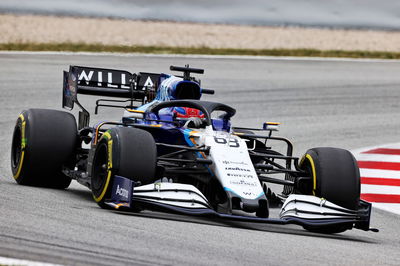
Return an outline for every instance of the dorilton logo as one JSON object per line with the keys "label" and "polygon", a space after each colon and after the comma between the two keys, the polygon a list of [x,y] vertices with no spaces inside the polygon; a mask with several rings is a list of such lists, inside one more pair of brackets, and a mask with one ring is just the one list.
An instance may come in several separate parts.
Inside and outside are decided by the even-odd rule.
{"label": "dorilton logo", "polygon": [[248,165],[248,164],[244,162],[234,161],[223,160],[222,162],[223,164],[227,164],[242,165]]}
{"label": "dorilton logo", "polygon": [[117,185],[116,194],[117,195],[118,195],[127,199],[128,199],[128,190],[125,189],[120,187],[121,186]]}

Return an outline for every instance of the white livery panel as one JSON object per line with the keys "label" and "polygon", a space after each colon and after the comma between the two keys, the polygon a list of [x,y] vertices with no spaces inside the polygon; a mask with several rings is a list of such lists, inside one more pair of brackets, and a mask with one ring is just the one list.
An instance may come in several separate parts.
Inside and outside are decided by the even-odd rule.
{"label": "white livery panel", "polygon": [[214,132],[212,136],[208,135],[205,139],[205,145],[211,147],[210,152],[210,159],[214,162],[211,166],[212,170],[218,178],[223,186],[224,190],[229,191],[245,199],[256,199],[264,194],[263,190],[249,155],[247,146],[244,140],[234,135],[224,132]]}

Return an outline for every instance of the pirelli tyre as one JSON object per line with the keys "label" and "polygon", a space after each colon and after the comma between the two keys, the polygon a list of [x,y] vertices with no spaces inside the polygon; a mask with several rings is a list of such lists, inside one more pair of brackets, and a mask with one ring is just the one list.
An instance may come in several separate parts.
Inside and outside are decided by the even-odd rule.
{"label": "pirelli tyre", "polygon": [[94,200],[103,208],[108,208],[105,202],[111,197],[111,193],[114,177],[116,175],[122,176],[130,179],[143,185],[154,182],[156,169],[157,151],[155,142],[151,134],[146,131],[140,129],[123,127],[117,127],[109,130],[103,134],[97,145],[93,159],[92,165],[91,188]]}
{"label": "pirelli tyre", "polygon": [[72,179],[66,176],[62,173],[62,167],[73,159],[74,152],[77,144],[77,127],[75,117],[71,114],[63,111],[44,109],[28,109],[20,114],[16,122],[13,135],[11,151],[11,167],[14,179],[18,184],[45,187],[64,189],[68,187]]}
{"label": "pirelli tyre", "polygon": [[[310,194],[323,198],[342,207],[353,210],[357,210],[360,199],[360,175],[357,162],[353,155],[348,151],[343,149],[326,147],[309,149],[300,161],[300,167],[308,172],[312,178],[312,183],[310,189]],[[306,228],[311,231],[315,231],[323,233],[339,233],[352,228],[352,225],[338,225],[334,226],[330,226],[318,229]]]}

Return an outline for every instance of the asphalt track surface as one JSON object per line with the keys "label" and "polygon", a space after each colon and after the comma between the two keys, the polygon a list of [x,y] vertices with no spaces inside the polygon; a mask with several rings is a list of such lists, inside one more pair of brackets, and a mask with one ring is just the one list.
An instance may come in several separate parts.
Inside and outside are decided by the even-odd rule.
{"label": "asphalt track surface", "polygon": [[[140,214],[125,214],[102,210],[94,203],[88,190],[74,182],[66,191],[20,186],[13,181],[9,164],[11,136],[15,121],[20,111],[25,108],[61,108],[62,71],[72,64],[126,69],[133,71],[166,71],[171,64],[182,65],[188,63],[195,67],[204,67],[203,87],[216,89],[216,94],[205,99],[225,102],[238,109],[235,125],[260,126],[263,121],[282,121],[280,134],[288,137],[294,141],[296,155],[301,155],[307,148],[319,146],[332,146],[351,149],[399,141],[400,119],[400,61],[371,61],[261,58],[255,59],[184,57],[92,55],[19,54],[0,53],[0,256],[71,265],[296,265],[400,265],[400,216],[373,209],[372,226],[381,229],[379,233],[354,230],[335,235],[325,235],[310,233],[297,226],[285,226],[213,221],[185,216],[148,212]],[[118,118],[123,111],[102,109],[101,119]],[[94,99],[83,98],[84,104],[93,110]]]}

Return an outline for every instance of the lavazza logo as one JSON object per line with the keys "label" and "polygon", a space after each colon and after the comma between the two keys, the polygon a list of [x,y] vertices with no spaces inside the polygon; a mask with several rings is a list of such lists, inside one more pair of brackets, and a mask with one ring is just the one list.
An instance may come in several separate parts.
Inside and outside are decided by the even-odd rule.
{"label": "lavazza logo", "polygon": [[117,185],[116,194],[117,195],[118,195],[127,199],[128,199],[128,190],[125,189],[120,187],[121,186]]}
{"label": "lavazza logo", "polygon": [[243,180],[237,180],[239,181],[231,180],[230,183],[232,185],[246,186],[250,186],[255,187],[257,186],[257,183],[255,182],[251,182]]}

